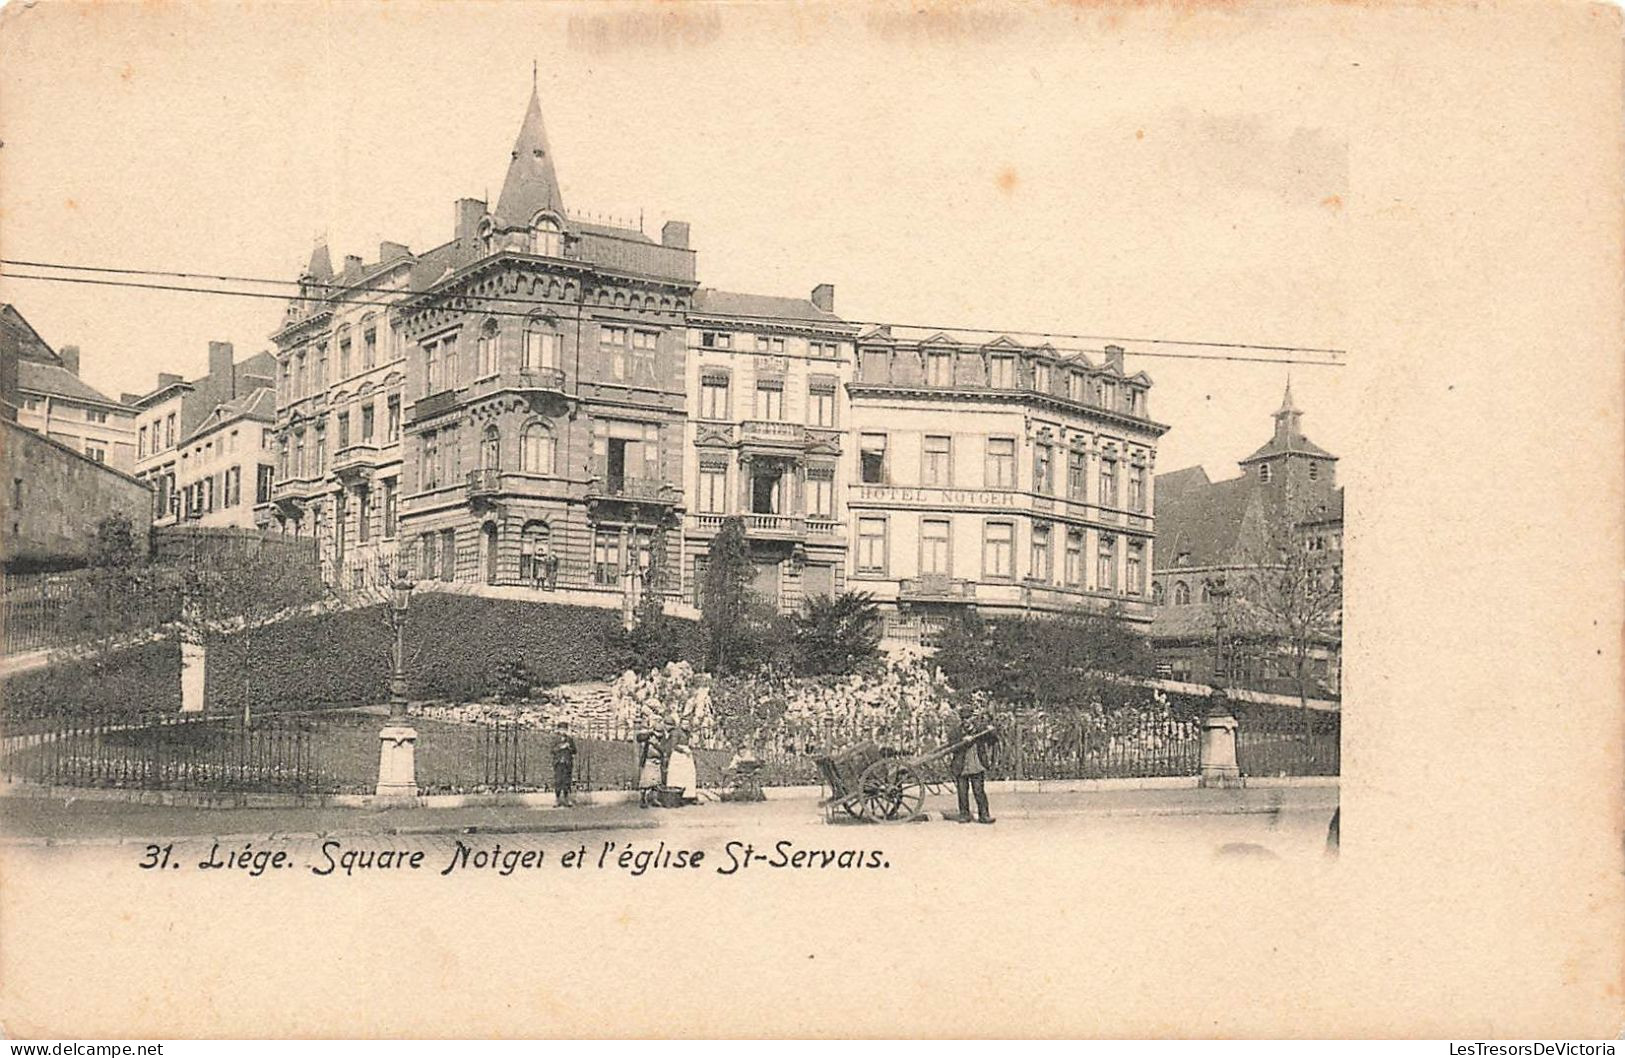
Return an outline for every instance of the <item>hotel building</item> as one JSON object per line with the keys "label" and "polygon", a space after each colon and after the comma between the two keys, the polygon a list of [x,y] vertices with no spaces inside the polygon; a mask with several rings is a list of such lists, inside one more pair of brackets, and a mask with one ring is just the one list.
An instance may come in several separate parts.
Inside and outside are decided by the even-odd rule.
{"label": "hotel building", "polygon": [[1149,419],[1149,377],[1124,374],[1122,348],[1107,346],[1100,362],[999,336],[975,343],[941,334],[903,338],[892,328],[871,328],[858,337],[858,373],[848,388],[857,466],[845,493],[852,538],[850,587],[872,591],[896,616],[889,624],[894,638],[921,634],[948,612],[970,606],[989,613],[1114,611],[1131,620],[1147,622],[1154,532],[1152,475],[1156,442],[1168,428]]}

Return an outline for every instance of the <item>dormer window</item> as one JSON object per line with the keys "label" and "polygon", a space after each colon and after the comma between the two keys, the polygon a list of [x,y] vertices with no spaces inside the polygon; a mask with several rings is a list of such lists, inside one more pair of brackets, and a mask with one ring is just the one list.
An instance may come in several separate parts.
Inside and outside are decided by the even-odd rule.
{"label": "dormer window", "polygon": [[557,257],[562,256],[562,230],[558,222],[552,217],[543,215],[536,218],[533,225],[532,252],[544,256]]}
{"label": "dormer window", "polygon": [[491,254],[494,250],[493,223],[488,217],[479,225],[478,234],[482,256]]}

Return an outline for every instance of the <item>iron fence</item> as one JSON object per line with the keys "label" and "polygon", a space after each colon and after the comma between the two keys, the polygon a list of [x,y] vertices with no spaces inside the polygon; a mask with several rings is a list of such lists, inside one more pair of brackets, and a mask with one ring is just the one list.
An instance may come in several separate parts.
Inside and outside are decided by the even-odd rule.
{"label": "iron fence", "polygon": [[271,714],[250,719],[235,715],[183,714],[96,716],[55,715],[8,719],[0,739],[0,775],[8,781],[25,781],[51,786],[221,792],[326,792],[334,785],[321,766],[320,742],[312,719],[303,715]]}
{"label": "iron fence", "polygon": [[1237,762],[1243,777],[1332,776],[1340,774],[1340,713],[1305,711],[1298,712],[1241,710],[1238,716],[1237,743]]}

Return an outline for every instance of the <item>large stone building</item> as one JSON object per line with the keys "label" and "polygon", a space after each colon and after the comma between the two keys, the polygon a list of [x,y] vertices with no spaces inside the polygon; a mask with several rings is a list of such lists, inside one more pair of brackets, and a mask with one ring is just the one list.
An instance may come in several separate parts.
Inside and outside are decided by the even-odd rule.
{"label": "large stone building", "polygon": [[14,371],[17,402],[16,422],[98,462],[127,473],[135,466],[135,410],[124,402],[114,400],[80,379],[80,348],[66,345],[54,351],[10,304],[0,305],[0,332],[4,332],[8,358]]}
{"label": "large stone building", "polygon": [[402,477],[402,452],[407,350],[389,308],[391,297],[424,285],[450,258],[446,247],[417,258],[404,245],[384,242],[374,263],[346,256],[342,271],[335,273],[326,246],[318,246],[300,278],[300,296],[288,304],[282,327],[272,336],[276,346],[275,481],[270,501],[256,507],[260,527],[317,541],[325,576],[354,585],[371,580],[394,557]]}
{"label": "large stone building", "polygon": [[684,454],[689,508],[684,527],[685,548],[694,556],[688,570],[691,597],[698,606],[708,546],[728,516],[740,516],[755,565],[754,591],[787,611],[795,609],[807,595],[834,594],[846,587],[848,536],[843,506],[856,463],[847,390],[851,379],[856,328],[833,314],[834,287],[822,285],[804,300],[739,294],[704,288],[698,291],[689,319],[686,382],[689,422]]}
{"label": "large stone building", "polygon": [[1148,418],[1149,377],[1124,373],[1122,348],[1108,346],[1100,363],[992,335],[975,343],[941,334],[906,339],[885,327],[860,335],[857,375],[848,388],[858,465],[847,494],[854,544],[851,563],[853,581],[895,607],[894,635],[913,624],[923,631],[947,612],[969,606],[992,612],[1114,611],[1134,621],[1147,621],[1154,533],[1152,471],[1157,440],[1167,429]]}
{"label": "large stone building", "polygon": [[533,91],[497,202],[459,200],[450,242],[420,254],[386,243],[374,265],[352,257],[336,276],[319,249],[278,333],[277,468],[274,501],[261,507],[261,523],[317,537],[329,575],[361,577],[391,553],[434,580],[630,597],[659,543],[670,597],[696,602],[708,549],[726,517],[740,516],[753,555],[756,593],[790,611],[811,595],[863,588],[883,602],[894,634],[916,636],[945,613],[971,606],[1007,613],[1107,608],[1146,621],[1152,561],[1154,452],[1164,427],[1148,418],[1148,377],[1124,372],[1121,348],[1096,361],[991,335],[980,341],[861,328],[837,316],[830,284],[795,299],[701,288],[687,223],[667,222],[656,242],[638,227],[584,221],[565,210],[538,100]]}
{"label": "large stone building", "polygon": [[129,401],[135,412],[136,457],[133,473],[153,487],[154,524],[162,527],[190,522],[207,525],[254,526],[254,504],[266,462],[261,456],[263,427],[275,412],[271,387],[276,360],[265,351],[236,362],[231,342],[209,342],[209,373],[190,381],[177,374],[161,373],[153,390]]}
{"label": "large stone building", "polygon": [[[1336,457],[1307,439],[1288,383],[1270,440],[1240,462],[1241,476],[1214,482],[1200,466],[1158,475],[1158,556],[1153,575],[1156,609],[1149,633],[1167,677],[1208,684],[1222,667],[1232,683],[1257,690],[1297,693],[1290,638],[1306,634],[1310,691],[1317,696],[1337,697],[1340,681],[1343,491],[1336,481]],[[1284,546],[1302,552],[1284,564],[1295,567],[1283,575],[1280,551]],[[1295,602],[1278,597],[1295,584],[1308,599]],[[1226,637],[1226,656],[1221,659],[1218,648],[1221,629]],[[1302,632],[1283,631],[1283,615]],[[1324,619],[1312,611],[1329,610]]]}

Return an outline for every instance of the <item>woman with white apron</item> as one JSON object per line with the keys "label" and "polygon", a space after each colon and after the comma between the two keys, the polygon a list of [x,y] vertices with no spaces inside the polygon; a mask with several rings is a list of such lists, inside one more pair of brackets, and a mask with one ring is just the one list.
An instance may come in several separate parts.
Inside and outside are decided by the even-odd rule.
{"label": "woman with white apron", "polygon": [[685,803],[697,799],[697,775],[688,732],[675,715],[669,719],[666,743],[666,786],[681,790],[681,796]]}

